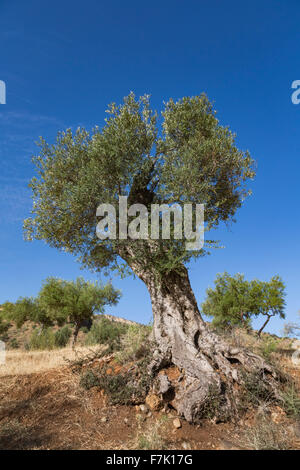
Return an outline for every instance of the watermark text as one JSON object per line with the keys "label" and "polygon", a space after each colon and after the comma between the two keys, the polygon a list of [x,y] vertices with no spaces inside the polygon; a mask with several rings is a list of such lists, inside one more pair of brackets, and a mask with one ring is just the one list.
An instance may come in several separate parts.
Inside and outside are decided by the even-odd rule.
{"label": "watermark text", "polygon": [[144,204],[134,204],[128,207],[127,196],[119,196],[119,203],[117,207],[108,203],[100,204],[97,209],[96,216],[102,218],[97,225],[96,230],[97,237],[102,240],[108,239],[115,240],[117,239],[124,240],[129,238],[135,240],[146,239],[156,240],[160,239],[167,240],[171,239],[178,240],[186,239],[186,250],[200,250],[204,244],[204,204],[174,204],[170,205],[164,204],[151,204],[150,212]]}
{"label": "watermark text", "polygon": [[6,85],[4,81],[0,80],[0,104],[6,104]]}
{"label": "watermark text", "polygon": [[292,82],[292,84],[291,88],[295,90],[292,94],[291,96],[291,100],[293,104],[297,105],[300,104],[300,80],[296,80]]}

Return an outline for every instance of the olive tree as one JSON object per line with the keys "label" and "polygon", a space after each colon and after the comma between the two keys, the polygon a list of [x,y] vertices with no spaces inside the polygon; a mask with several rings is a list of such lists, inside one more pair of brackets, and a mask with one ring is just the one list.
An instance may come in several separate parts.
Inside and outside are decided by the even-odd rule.
{"label": "olive tree", "polygon": [[8,319],[5,307],[8,306],[8,302],[4,303],[6,304],[0,305],[0,335],[2,335],[5,333],[6,333],[10,326],[9,322],[5,321]]}
{"label": "olive tree", "polygon": [[226,272],[217,276],[214,289],[210,288],[206,290],[207,296],[205,301],[202,305],[202,310],[205,315],[213,317],[213,325],[223,328],[235,326],[249,326],[252,318],[261,315],[267,317],[258,332],[259,337],[272,317],[278,316],[282,319],[285,318],[284,310],[285,306],[285,286],[282,280],[279,276],[273,276],[269,282],[257,280],[250,281],[244,280],[244,275],[238,274],[231,276]]}
{"label": "olive tree", "polygon": [[237,274],[234,276],[230,276],[226,271],[225,273],[217,275],[214,288],[208,288],[206,291],[207,296],[201,307],[202,312],[207,316],[213,318],[212,325],[223,329],[228,327],[239,326],[245,327],[250,326],[251,321],[251,317],[254,313],[255,307],[251,293],[251,283],[245,280],[243,274]]}
{"label": "olive tree", "polygon": [[45,311],[51,319],[61,325],[65,323],[74,323],[73,342],[73,347],[75,346],[78,334],[81,327],[87,322],[91,322],[95,313],[104,313],[104,309],[106,305],[114,305],[118,303],[121,294],[120,291],[114,288],[110,282],[105,285],[96,282],[94,283],[86,281],[82,278],[79,278],[75,281],[70,281],[54,278],[48,278],[44,284],[39,294],[38,299],[39,305],[43,311]]}
{"label": "olive tree", "polygon": [[3,313],[7,319],[14,321],[19,329],[28,320],[40,325],[42,330],[47,327],[56,325],[61,326],[67,323],[74,323],[73,341],[72,344],[75,346],[79,330],[83,326],[85,322],[92,322],[94,313],[103,313],[106,305],[116,305],[120,297],[121,292],[113,287],[110,282],[104,285],[98,282],[93,283],[80,278],[75,281],[68,281],[56,278],[50,277],[43,284],[41,289],[36,297],[27,297],[19,298],[15,303],[7,302],[3,305]]}
{"label": "olive tree", "polygon": [[96,128],[91,131],[79,127],[74,133],[70,129],[59,133],[53,145],[41,138],[39,153],[34,159],[37,173],[30,183],[33,194],[32,216],[24,222],[26,238],[44,240],[52,247],[74,254],[84,266],[94,270],[117,269],[124,273],[125,265],[146,284],[151,298],[154,319],[153,336],[157,346],[150,369],[153,374],[164,365],[173,363],[186,372],[185,389],[177,393],[177,410],[190,421],[197,421],[212,384],[225,394],[227,406],[231,407],[230,388],[234,380],[238,380],[237,371],[232,362],[237,361],[246,367],[261,366],[261,360],[240,351],[234,353],[228,344],[207,328],[201,316],[189,280],[187,266],[192,259],[204,256],[214,244],[213,240],[206,240],[206,245],[198,250],[186,250],[186,240],[172,236],[168,239],[136,239],[118,237],[99,240],[96,235],[97,208],[101,202],[116,205],[116,222],[119,227],[120,215],[117,205],[120,196],[127,196],[129,204],[142,203],[149,211],[152,204],[204,204],[206,231],[212,230],[222,223],[230,223],[249,192],[248,181],[254,177],[254,162],[248,152],[237,148],[234,135],[228,127],[221,126],[211,103],[205,95],[183,98],[176,102],[171,99],[164,105],[161,118],[151,110],[147,94],[137,100],[132,92],[121,105],[111,104],[103,128]]}
{"label": "olive tree", "polygon": [[285,285],[280,276],[273,276],[269,282],[260,281],[254,280],[251,285],[253,294],[253,299],[255,299],[256,311],[256,315],[263,315],[265,318],[265,320],[258,332],[258,336],[260,336],[262,332],[269,322],[271,318],[277,316],[281,319],[285,319],[285,315],[284,311],[286,303],[285,298],[286,295],[285,290]]}

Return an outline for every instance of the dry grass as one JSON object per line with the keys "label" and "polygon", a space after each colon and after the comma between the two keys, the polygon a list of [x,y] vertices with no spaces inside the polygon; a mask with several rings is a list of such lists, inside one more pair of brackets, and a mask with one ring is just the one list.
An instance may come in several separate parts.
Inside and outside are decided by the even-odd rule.
{"label": "dry grass", "polygon": [[133,448],[141,450],[163,450],[168,448],[167,443],[166,436],[168,435],[167,430],[167,423],[168,419],[164,416],[157,419],[153,422],[147,423],[137,417],[138,427],[137,433],[134,441]]}
{"label": "dry grass", "polygon": [[6,352],[6,360],[5,364],[0,364],[0,377],[17,375],[16,376],[47,371],[49,370],[58,368],[66,365],[66,361],[74,360],[89,354],[99,349],[99,346],[92,347],[79,347],[74,350],[70,347],[48,351],[30,351],[10,350]]}
{"label": "dry grass", "polygon": [[291,440],[291,436],[284,425],[280,424],[276,424],[262,415],[253,426],[246,431],[245,440],[246,446],[251,449],[256,450],[286,450],[290,448]]}

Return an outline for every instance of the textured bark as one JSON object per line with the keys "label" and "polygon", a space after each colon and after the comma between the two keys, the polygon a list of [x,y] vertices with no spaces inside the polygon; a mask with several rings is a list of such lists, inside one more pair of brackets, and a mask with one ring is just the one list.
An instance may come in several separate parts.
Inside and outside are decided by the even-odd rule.
{"label": "textured bark", "polygon": [[203,415],[203,411],[207,406],[207,402],[216,391],[220,393],[219,414],[224,416],[228,415],[232,416],[235,412],[234,387],[234,383],[243,384],[243,376],[241,372],[255,370],[260,371],[261,379],[265,381],[266,385],[276,393],[276,375],[269,365],[265,363],[263,359],[256,355],[239,348],[233,348],[218,335],[213,332],[207,327],[200,314],[197,303],[189,282],[187,271],[185,269],[182,274],[172,273],[165,277],[159,286],[152,277],[144,273],[143,277],[147,285],[151,297],[154,319],[153,336],[158,347],[151,365],[151,372],[155,373],[169,364],[175,364],[183,373],[184,379],[179,381],[176,386],[176,395],[172,402],[179,414],[183,415],[188,422],[198,422]]}
{"label": "textured bark", "polygon": [[260,337],[263,330],[265,328],[269,321],[272,315],[268,315],[268,317],[266,321],[264,323],[260,329],[257,334],[258,334],[258,337]]}
{"label": "textured bark", "polygon": [[[212,393],[220,395],[218,414],[231,416],[235,414],[234,384],[243,384],[243,375],[245,371],[257,371],[266,386],[276,395],[277,391],[276,374],[268,364],[260,357],[241,348],[233,348],[221,337],[210,330],[201,317],[196,300],[190,285],[187,270],[183,267],[181,273],[173,272],[165,275],[160,281],[154,273],[133,261],[132,254],[130,265],[137,276],[144,281],[150,293],[154,320],[153,331],[153,339],[157,346],[149,369],[151,374],[155,377],[161,369],[175,364],[181,372],[181,376],[173,389],[173,394],[169,394],[172,398],[172,404],[185,419],[190,422],[198,422],[203,416],[203,412],[211,398]],[[160,378],[159,388],[161,394],[167,397],[169,391],[164,382],[163,386]]]}
{"label": "textured bark", "polygon": [[72,345],[72,349],[74,349],[76,345],[77,339],[81,325],[81,323],[76,323],[74,329],[73,334]]}

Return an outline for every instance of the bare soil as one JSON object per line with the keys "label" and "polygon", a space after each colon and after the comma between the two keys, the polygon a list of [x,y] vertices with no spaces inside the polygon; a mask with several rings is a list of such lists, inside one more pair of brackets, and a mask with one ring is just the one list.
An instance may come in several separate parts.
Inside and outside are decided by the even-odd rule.
{"label": "bare soil", "polygon": [[[108,406],[106,398],[101,391],[94,389],[86,391],[78,387],[78,378],[72,374],[69,369],[65,368],[44,373],[18,377],[4,377],[0,386],[0,449],[127,449],[134,448],[136,434],[138,429],[141,414],[133,406]],[[226,424],[215,425],[207,423],[201,427],[182,422],[182,427],[176,430],[173,426],[172,422],[176,415],[167,412],[169,430],[167,444],[168,449],[180,449],[184,448],[197,449],[208,449],[217,448],[223,439],[232,440],[235,436],[234,425]],[[143,417],[145,426],[150,426],[163,412],[156,412],[150,417]]]}
{"label": "bare soil", "polygon": [[[66,360],[74,359],[74,354],[68,347],[61,350],[41,351],[8,350],[6,366],[0,370],[0,449],[108,449],[112,450],[127,449],[211,450],[242,449],[252,448],[246,436],[255,428],[259,410],[249,409],[246,415],[237,422],[217,423],[212,420],[203,420],[200,425],[192,425],[180,418],[180,428],[174,426],[174,421],[177,417],[175,409],[166,408],[159,411],[142,410],[139,406],[112,406],[102,390],[96,387],[86,390],[79,385],[80,375],[66,365]],[[270,421],[288,436],[288,448],[300,450],[300,423],[288,417],[277,405],[269,408],[266,415]],[[286,341],[277,355],[276,359],[287,373],[292,376],[300,392],[300,367],[292,365],[290,344]],[[10,330],[10,337],[17,339],[20,345],[24,345],[32,330],[31,325],[26,325],[22,332],[14,328]],[[107,373],[117,373],[131,368],[132,363],[121,366],[106,359]],[[260,345],[254,337],[244,334],[243,343],[252,342],[248,345],[254,350]],[[175,380],[179,373],[176,366],[160,373],[167,373],[170,381]],[[97,360],[87,366],[92,369],[101,367],[101,361]],[[78,355],[91,352],[82,347],[78,347]],[[241,341],[240,337],[233,337],[234,343]]]}
{"label": "bare soil", "polygon": [[[247,448],[242,442],[241,437],[247,428],[253,426],[253,417],[251,413],[238,423],[215,423],[206,420],[199,426],[191,425],[181,419],[181,428],[176,429],[173,424],[176,414],[174,410],[163,410],[158,412],[142,413],[139,406],[110,406],[104,392],[96,388],[85,390],[79,387],[79,377],[66,366],[48,371],[20,376],[7,376],[1,378],[0,391],[0,449],[132,449],[139,448],[139,436],[150,433],[159,422],[164,422],[163,443],[158,445],[168,449],[234,449]],[[300,441],[295,438],[291,444],[292,448],[300,448]],[[286,427],[292,425],[284,415],[281,419]]]}

